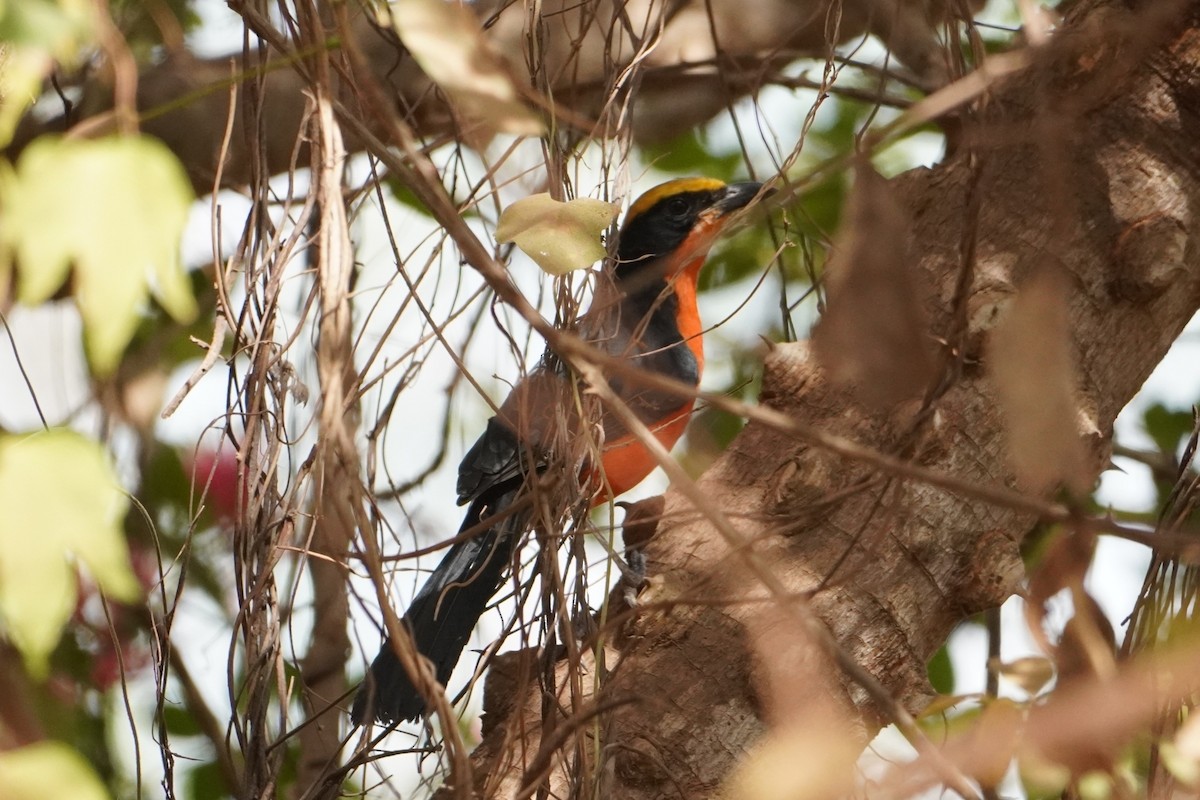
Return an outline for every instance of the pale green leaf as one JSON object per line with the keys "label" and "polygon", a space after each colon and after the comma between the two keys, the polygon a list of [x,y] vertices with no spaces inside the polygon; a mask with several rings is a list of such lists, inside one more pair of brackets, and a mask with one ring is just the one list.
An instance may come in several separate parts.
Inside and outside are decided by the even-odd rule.
{"label": "pale green leaf", "polygon": [[511,75],[484,35],[478,19],[466,6],[443,0],[393,0],[389,4],[393,25],[401,41],[429,78],[446,92],[469,121],[489,132],[498,131],[518,135],[538,136],[544,132],[544,123],[520,99]]}
{"label": "pale green leaf", "polygon": [[0,616],[11,640],[23,654],[30,673],[40,677],[46,675],[48,658],[76,602],[75,563],[82,563],[108,597],[127,601],[136,599],[141,591],[132,571],[121,524],[129,503],[101,446],[69,430],[57,429],[27,436],[0,436],[0,547]]}
{"label": "pale green leaf", "polygon": [[1024,748],[1018,757],[1018,770],[1023,784],[1032,796],[1043,797],[1055,797],[1060,795],[1070,783],[1072,776],[1071,769],[1049,760],[1032,749]]}
{"label": "pale green leaf", "polygon": [[1114,789],[1112,777],[1101,770],[1093,770],[1085,773],[1077,779],[1076,784],[1079,797],[1083,800],[1107,800],[1113,795]]}
{"label": "pale green leaf", "polygon": [[1200,713],[1192,709],[1189,713],[1177,732],[1174,739],[1173,745],[1175,752],[1180,758],[1185,759],[1192,764],[1192,772],[1194,779],[1189,785],[1200,785]]}
{"label": "pale green leaf", "polygon": [[977,700],[982,696],[976,693],[936,695],[918,714],[917,719],[923,719],[943,714],[958,705],[969,700]]}
{"label": "pale green leaf", "polygon": [[5,800],[107,800],[111,797],[97,774],[78,752],[62,742],[44,741],[0,753],[0,782]]}
{"label": "pale green leaf", "polygon": [[20,48],[36,48],[61,61],[70,61],[93,32],[93,12],[88,0],[12,0],[0,3],[0,42]]}
{"label": "pale green leaf", "polygon": [[1173,742],[1164,741],[1159,744],[1160,757],[1165,768],[1180,782],[1190,787],[1200,786],[1200,761]]}
{"label": "pale green leaf", "polygon": [[83,45],[93,36],[93,11],[86,0],[0,0],[0,120],[0,146],[7,145],[10,141],[17,122],[37,97],[43,79],[57,63],[70,65],[76,61]]}
{"label": "pale green leaf", "polygon": [[178,321],[191,321],[197,309],[180,258],[180,242],[193,194],[181,165],[162,143],[148,137],[123,137],[94,141],[68,140],[45,137],[34,142],[22,155],[13,178],[3,186],[3,218],[0,239],[17,260],[17,298],[30,305],[47,300],[62,286],[72,265],[76,271],[74,293],[84,323],[87,351],[94,369],[101,375],[112,372],[135,330],[150,294]]}
{"label": "pale green leaf", "polygon": [[17,123],[36,100],[42,84],[43,77],[53,67],[53,60],[45,53],[35,48],[18,48],[0,58],[0,146],[6,146],[11,142]]}
{"label": "pale green leaf", "polygon": [[553,275],[560,275],[590,266],[606,255],[600,235],[616,217],[617,205],[589,198],[579,198],[565,202],[556,201],[544,192],[516,201],[502,212],[495,233],[498,242],[513,242],[545,271]]}

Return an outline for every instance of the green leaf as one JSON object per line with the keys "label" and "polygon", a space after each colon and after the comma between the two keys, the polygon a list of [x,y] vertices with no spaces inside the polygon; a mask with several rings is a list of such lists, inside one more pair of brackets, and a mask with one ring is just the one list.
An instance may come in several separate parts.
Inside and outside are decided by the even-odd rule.
{"label": "green leaf", "polygon": [[79,753],[61,742],[43,741],[0,754],[0,785],[7,800],[107,800],[110,796],[100,779]]}
{"label": "green leaf", "polygon": [[74,292],[84,324],[87,352],[97,374],[111,374],[136,329],[145,302],[152,294],[174,319],[187,322],[196,315],[196,304],[180,260],[180,241],[193,195],[182,166],[162,143],[148,137],[123,137],[94,141],[78,141],[44,137],[35,141],[22,155],[15,172],[0,184],[0,205],[4,209],[0,240],[7,257],[16,256],[18,271],[17,294],[22,303],[35,304],[48,300],[64,283],[74,264]]}
{"label": "green leaf", "polygon": [[827,119],[832,112],[832,119],[826,124],[819,124],[813,127],[809,134],[812,150],[809,155],[819,158],[829,155],[835,155],[846,152],[850,148],[861,128],[868,113],[873,113],[874,109],[869,105],[834,96],[826,102],[822,116]]}
{"label": "green leaf", "polygon": [[133,601],[141,591],[132,571],[121,525],[129,503],[101,446],[69,430],[59,429],[23,437],[0,436],[0,547],[0,615],[14,644],[21,650],[31,675],[45,677],[49,657],[76,602],[76,585],[73,563],[82,562],[104,592],[116,600]]}
{"label": "green leaf", "polygon": [[498,242],[513,242],[550,275],[562,275],[574,270],[586,268],[605,256],[606,252],[600,236],[617,214],[617,205],[589,198],[579,198],[565,202],[556,201],[545,192],[520,199],[503,210],[495,234]]}
{"label": "green leaf", "polygon": [[930,683],[936,692],[942,695],[950,695],[954,692],[955,679],[952,662],[949,655],[948,647],[944,644],[930,660],[927,666],[927,672]]}
{"label": "green leaf", "polygon": [[173,448],[165,446],[157,446],[150,452],[150,459],[143,473],[138,493],[139,499],[153,509],[173,508],[186,514],[190,514],[192,483],[178,452]]}
{"label": "green leaf", "polygon": [[1156,404],[1146,409],[1143,416],[1143,424],[1147,433],[1162,452],[1173,457],[1177,455],[1181,440],[1190,435],[1194,426],[1191,411],[1169,409],[1161,404]]}
{"label": "green leaf", "polygon": [[186,782],[186,796],[191,800],[221,800],[229,796],[229,787],[226,786],[223,774],[216,762],[205,762],[188,770]]}
{"label": "green leaf", "polygon": [[737,237],[721,242],[714,250],[700,275],[699,287],[701,291],[707,291],[713,288],[727,286],[750,277],[761,275],[774,249],[767,230],[760,225],[753,230],[741,232]]}
{"label": "green leaf", "polygon": [[108,0],[108,10],[139,64],[154,59],[153,48],[160,47],[164,44],[164,33],[170,32],[162,23],[167,15],[172,24],[185,33],[191,32],[200,26],[202,19],[192,7],[194,0],[155,0],[151,2],[144,0]]}
{"label": "green leaf", "polygon": [[733,179],[736,173],[743,165],[742,153],[716,154],[708,151],[697,130],[693,129],[668,142],[649,144],[643,147],[643,158],[656,169],[680,175],[701,175],[720,179],[727,182]]}
{"label": "green leaf", "polygon": [[408,185],[393,177],[389,177],[383,182],[394,200],[426,217],[432,217],[431,212]]}
{"label": "green leaf", "polygon": [[162,717],[166,730],[173,736],[194,736],[199,735],[203,732],[196,720],[195,714],[189,709],[178,705],[168,704],[163,706]]}
{"label": "green leaf", "polygon": [[821,182],[804,193],[799,200],[799,210],[803,213],[799,222],[801,228],[812,235],[828,236],[840,227],[842,211],[846,206],[848,183],[846,172],[841,172]]}

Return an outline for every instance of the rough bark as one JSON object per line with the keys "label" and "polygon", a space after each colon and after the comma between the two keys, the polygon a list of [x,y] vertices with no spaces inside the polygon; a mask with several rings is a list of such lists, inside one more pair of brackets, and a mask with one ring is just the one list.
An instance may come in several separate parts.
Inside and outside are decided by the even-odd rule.
{"label": "rough bark", "polygon": [[[1095,475],[1106,462],[1114,420],[1200,305],[1200,225],[1192,213],[1200,194],[1200,3],[1127,4],[1094,0],[1079,4],[1030,68],[1000,86],[967,129],[968,158],[902,175],[891,183],[912,219],[911,243],[915,267],[931,291],[926,304],[934,336],[966,356],[924,414],[913,404],[886,415],[865,409],[854,392],[832,386],[804,343],[776,346],[766,358],[762,403],[817,428],[934,471],[965,487],[956,491],[851,459],[753,420],[698,486],[795,598],[795,614],[819,616],[844,651],[911,711],[931,697],[924,664],[961,620],[1008,598],[1024,575],[1018,547],[1037,519],[1028,510],[982,501],[969,487],[1016,487],[1006,459],[1005,428],[982,348],[988,332],[1027,277],[1044,268],[1063,269],[1071,281],[1070,315],[1078,381],[1079,433],[1093,458]],[[475,755],[476,790],[488,797],[528,796],[539,784],[562,797],[593,752],[604,752],[605,764],[587,766],[608,798],[716,797],[723,779],[764,731],[761,674],[770,655],[771,624],[762,622],[769,592],[711,520],[700,518],[684,491],[669,493],[665,518],[647,548],[651,584],[619,650],[605,650],[607,679],[598,704],[617,703],[598,732],[581,723],[597,700],[559,681],[560,718],[547,727],[538,716],[543,688],[535,685],[510,705],[493,699],[485,740]],[[835,666],[819,647],[796,660],[793,682],[821,710]],[[887,719],[861,686],[843,676],[836,700],[856,720],[864,743]],[[968,291],[955,300],[964,269]],[[792,702],[791,711],[803,716],[804,702]],[[588,658],[574,670],[596,669]]]}
{"label": "rough bark", "polygon": [[[542,105],[553,103],[564,109],[577,136],[613,136],[629,122],[638,141],[665,141],[691,129],[777,77],[781,68],[803,56],[825,58],[834,45],[873,32],[920,81],[937,86],[953,73],[935,32],[950,12],[945,0],[592,0],[550,0],[539,5],[540,15],[532,25],[526,3],[486,0],[469,5],[484,23],[490,44],[508,62],[518,86],[532,87]],[[231,90],[245,79],[237,57],[200,59],[178,51],[140,75],[137,101],[144,131],[165,141],[182,161],[200,191],[210,190],[219,157],[225,153],[224,183],[243,185],[259,152],[238,136],[224,144],[226,124],[232,106],[235,132],[259,100]],[[390,100],[413,130],[432,139],[456,132],[454,113],[438,90],[404,51],[393,33],[362,13],[356,13],[350,30],[358,48],[365,54],[374,78],[391,93]],[[306,151],[295,152],[307,110],[302,59],[274,45],[282,38],[244,2],[230,2],[267,41],[272,58],[263,81],[262,113],[271,121],[260,144],[269,173],[276,174],[309,160]],[[17,146],[43,131],[59,130],[111,107],[111,92],[99,78],[91,83],[73,119],[27,123],[18,134]],[[360,99],[352,82],[341,86],[341,99],[353,108]],[[362,142],[346,137],[350,153],[362,149]],[[534,60],[528,53],[535,39],[541,55]]]}

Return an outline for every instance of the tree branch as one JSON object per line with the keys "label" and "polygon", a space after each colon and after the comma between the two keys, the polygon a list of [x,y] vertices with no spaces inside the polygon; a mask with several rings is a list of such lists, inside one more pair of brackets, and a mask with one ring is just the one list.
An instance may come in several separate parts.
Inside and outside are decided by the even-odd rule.
{"label": "tree branch", "polygon": [[[710,797],[763,732],[762,654],[747,649],[746,625],[769,603],[803,602],[826,624],[843,652],[912,712],[930,699],[924,664],[962,619],[1006,600],[1024,575],[1018,546],[1038,518],[1028,507],[992,503],[922,480],[922,475],[956,475],[964,486],[995,487],[1010,496],[1015,484],[1008,467],[1005,430],[983,346],[992,326],[1028,276],[1051,265],[1071,276],[1070,317],[1078,383],[1079,430],[1095,475],[1107,463],[1113,420],[1200,305],[1200,251],[1183,245],[1200,234],[1190,209],[1200,207],[1200,164],[1193,145],[1200,133],[1200,14],[1196,3],[1155,4],[1134,12],[1117,3],[1092,0],[1074,8],[1057,36],[982,106],[968,135],[978,167],[965,157],[934,169],[913,170],[891,182],[910,215],[915,269],[930,291],[926,303],[935,340],[953,340],[956,279],[966,226],[974,223],[975,263],[967,296],[963,371],[922,415],[902,407],[886,414],[862,406],[853,390],[834,386],[804,345],[780,345],[767,356],[762,403],[830,437],[871,446],[883,455],[913,452],[914,476],[903,476],[825,448],[820,440],[781,437],[774,426],[754,420],[699,483],[699,491],[767,563],[785,591],[771,595],[751,572],[737,567],[741,556],[712,521],[698,516],[683,490],[669,494],[665,517],[647,548],[651,580],[641,604],[658,610],[634,618],[617,649],[604,649],[601,663],[561,665],[563,669],[601,669],[608,677],[599,698],[558,695],[564,725],[585,715],[588,703],[609,707],[595,749],[608,762],[579,772],[607,775],[606,797]],[[530,686],[500,719],[488,719],[489,734],[476,754],[477,788],[487,796],[509,796],[540,741],[538,686]],[[843,673],[819,652],[794,665],[794,691],[812,702],[792,702],[791,709],[827,708],[828,676]],[[863,744],[887,718],[872,697],[843,674],[838,704],[856,719]],[[564,768],[546,777],[541,786],[563,792],[578,742],[560,752]],[[967,213],[969,191],[980,192],[979,214]]]}
{"label": "tree branch", "polygon": [[[933,88],[944,83],[949,73],[936,31],[942,21],[956,15],[958,4],[934,0],[695,0],[689,3],[660,0],[550,0],[540,4],[535,33],[547,43],[538,71],[552,77],[552,103],[543,98],[538,106],[563,109],[565,123],[579,125],[581,120],[601,120],[583,134],[605,136],[605,110],[622,87],[636,82],[632,123],[635,138],[641,142],[671,140],[727,109],[736,99],[756,91],[783,67],[802,56],[826,58],[833,45],[873,34],[890,47],[894,55]],[[199,191],[210,191],[221,144],[229,92],[229,58],[198,59],[186,53],[171,53],[165,60],[144,70],[137,79],[137,104],[142,130],[165,141],[186,167]],[[429,139],[456,134],[454,114],[439,91],[401,47],[395,35],[359,9],[351,23],[350,36],[365,55],[375,80],[387,88],[388,100],[418,135]],[[272,175],[288,169],[305,120],[306,99],[302,65],[319,47],[338,48],[344,41],[310,42],[305,51],[278,55],[258,73],[244,73],[235,80],[263,80],[265,111],[273,122],[264,133],[263,152]],[[494,51],[505,56],[519,86],[534,86],[524,56],[529,31],[525,5],[501,0],[484,0],[467,5],[479,16]],[[96,131],[113,124],[111,89],[96,80],[87,86],[80,106],[49,122],[27,118],[18,132],[11,156],[38,134],[64,130],[90,118]],[[227,185],[245,185],[255,155],[240,141],[233,141],[222,176]],[[237,122],[254,112],[244,91],[236,99]],[[353,104],[354,84],[338,86],[341,101]],[[248,3],[229,3],[249,20],[258,14]],[[361,150],[363,143],[348,135],[345,145],[351,153]],[[274,39],[260,24],[249,26],[261,36]],[[685,65],[706,62],[714,66],[684,70]],[[837,24],[831,29],[829,19],[836,10]],[[754,72],[736,68],[753,64]]]}

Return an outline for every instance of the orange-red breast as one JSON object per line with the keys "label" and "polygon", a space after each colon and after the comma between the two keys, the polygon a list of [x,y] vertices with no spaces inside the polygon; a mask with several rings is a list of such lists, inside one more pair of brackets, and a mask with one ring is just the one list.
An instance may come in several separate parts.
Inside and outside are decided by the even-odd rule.
{"label": "orange-red breast", "polygon": [[[528,488],[527,476],[553,468],[579,468],[551,455],[556,444],[581,428],[573,380],[560,360],[549,351],[540,365],[516,386],[459,465],[459,502],[470,506],[459,532],[472,530],[499,516],[497,523],[452,545],[403,616],[419,652],[433,663],[437,679],[445,685],[477,621],[498,589],[522,534],[532,524],[530,512],[503,514]],[[621,229],[610,283],[602,278],[589,312],[577,322],[578,333],[599,349],[640,369],[664,375],[692,386],[698,386],[704,363],[702,332],[697,306],[697,281],[710,247],[735,211],[748,205],[762,187],[752,182],[728,184],[707,177],[669,181],[645,193],[629,209]],[[595,493],[589,500],[594,506],[635,486],[658,465],[650,453],[614,416],[601,412],[600,466],[585,463],[582,485]],[[352,719],[360,724],[369,717],[385,723],[418,717],[426,705],[396,656],[389,639],[385,641],[353,703]],[[682,436],[694,403],[691,397],[645,388],[617,373],[606,375],[617,395],[668,449]]]}

